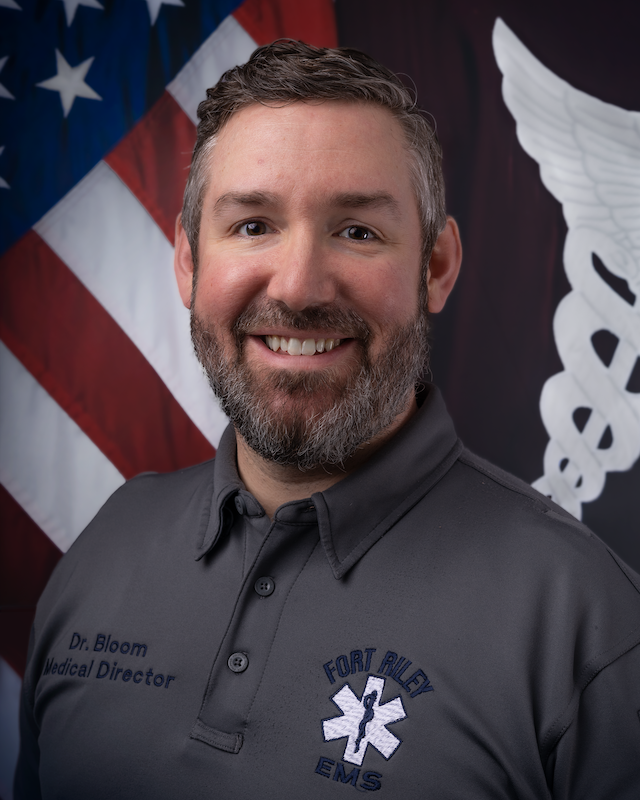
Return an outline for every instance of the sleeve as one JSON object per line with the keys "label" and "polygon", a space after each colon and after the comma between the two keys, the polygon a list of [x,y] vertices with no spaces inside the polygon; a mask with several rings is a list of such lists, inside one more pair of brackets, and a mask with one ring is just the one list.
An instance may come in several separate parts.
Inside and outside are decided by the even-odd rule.
{"label": "sleeve", "polygon": [[[25,675],[22,687],[20,709],[20,748],[14,782],[14,800],[41,800],[41,794],[39,776],[39,763],[40,757],[38,740],[39,731],[33,712],[33,702],[29,669]],[[31,664],[31,657],[34,647],[34,629],[32,628],[30,638],[28,659],[27,664]]]}
{"label": "sleeve", "polygon": [[638,800],[640,796],[640,643],[597,673],[575,700],[575,711],[549,758],[547,772],[553,791],[553,800],[574,800],[587,797],[591,800]]}

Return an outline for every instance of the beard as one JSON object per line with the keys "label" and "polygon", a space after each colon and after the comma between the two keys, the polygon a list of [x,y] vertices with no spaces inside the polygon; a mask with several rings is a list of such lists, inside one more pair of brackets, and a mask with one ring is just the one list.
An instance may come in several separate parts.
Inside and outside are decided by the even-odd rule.
{"label": "beard", "polygon": [[[387,428],[407,407],[418,383],[427,370],[429,354],[427,312],[420,309],[413,321],[386,331],[382,349],[375,357],[371,355],[371,330],[365,321],[353,311],[332,307],[310,308],[300,312],[292,312],[279,302],[265,300],[251,304],[237,319],[232,330],[235,346],[234,353],[227,352],[214,327],[195,314],[192,302],[191,334],[195,352],[224,411],[248,446],[265,460],[281,465],[294,465],[304,472],[323,466],[342,466],[355,452]],[[262,327],[302,330],[315,329],[338,330],[347,338],[355,339],[352,369],[344,376],[344,366],[314,371],[277,370],[266,366],[252,367],[245,361],[244,344],[249,332]]]}

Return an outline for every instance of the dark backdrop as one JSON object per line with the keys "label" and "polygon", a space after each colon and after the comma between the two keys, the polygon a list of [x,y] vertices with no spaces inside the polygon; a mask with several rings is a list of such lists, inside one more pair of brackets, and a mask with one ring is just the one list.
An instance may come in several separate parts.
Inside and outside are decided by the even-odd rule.
{"label": "dark backdrop", "polygon": [[[494,57],[490,34],[499,16],[546,67],[577,89],[628,110],[640,110],[640,11],[637,3],[618,0],[606,3],[494,0],[336,0],[339,43],[365,50],[416,85],[421,105],[434,115],[443,147],[448,210],[460,223],[465,254],[461,278],[444,312],[433,320],[433,377],[443,392],[462,439],[472,450],[531,483],[543,474],[543,453],[549,439],[539,413],[540,392],[546,379],[562,369],[553,338],[552,319],[559,300],[570,290],[561,261],[566,229],[561,206],[542,184],[537,163],[526,154],[516,138],[515,123],[501,96],[501,75]],[[583,506],[583,520],[633,566],[640,571],[640,463],[632,471],[608,474],[604,492],[597,500]]]}

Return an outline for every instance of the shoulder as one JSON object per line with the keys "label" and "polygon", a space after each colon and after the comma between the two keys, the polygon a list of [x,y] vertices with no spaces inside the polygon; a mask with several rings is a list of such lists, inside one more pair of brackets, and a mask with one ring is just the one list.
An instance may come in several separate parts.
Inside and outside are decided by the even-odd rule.
{"label": "shoulder", "polygon": [[485,609],[487,618],[500,619],[504,629],[517,631],[542,654],[551,645],[557,656],[562,652],[566,663],[574,663],[577,675],[582,669],[589,678],[640,643],[640,576],[626,564],[587,526],[524,482],[467,451],[463,451],[441,487],[442,529],[447,532],[442,548],[451,580],[473,588],[474,604]]}
{"label": "shoulder", "polygon": [[171,473],[144,473],[128,481],[111,496],[59,562],[41,598],[39,607],[45,606],[68,585],[79,567],[85,581],[88,575],[109,571],[114,572],[133,562],[145,563],[152,553],[161,550],[171,553],[177,551],[193,553],[198,534],[208,522],[213,494],[214,459],[206,462]]}
{"label": "shoulder", "polygon": [[574,525],[586,535],[592,533],[584,525],[568,512],[522,480],[464,448],[459,457],[460,466],[466,467],[466,479],[483,488],[487,503],[499,502],[502,507],[513,504],[514,508],[523,510],[527,509],[534,513],[550,513],[565,521],[568,525]]}
{"label": "shoulder", "polygon": [[620,559],[598,536],[579,520],[523,481],[464,449],[441,487],[443,506],[456,529],[455,533],[475,551],[479,545],[478,563],[485,561],[499,571],[508,572],[530,588],[533,582],[557,597],[564,592],[585,597],[617,598],[616,606],[625,598],[630,605],[636,624],[640,624],[640,576]]}
{"label": "shoulder", "polygon": [[213,493],[214,459],[200,464],[171,473],[145,473],[128,481],[111,496],[69,551],[82,550],[99,538],[108,538],[112,544],[116,540],[123,540],[122,544],[131,544],[133,535],[135,541],[151,534],[156,540],[166,535],[175,535],[177,529],[183,528],[187,523],[191,524],[204,513],[209,514]]}
{"label": "shoulder", "polygon": [[144,520],[166,520],[166,514],[172,519],[183,514],[194,506],[210,501],[213,489],[214,459],[171,473],[143,473],[128,481],[114,493],[100,510],[86,531],[116,517],[120,522],[124,518],[129,525]]}
{"label": "shoulder", "polygon": [[528,528],[530,525],[539,530],[548,528],[574,540],[593,541],[605,547],[595,534],[578,519],[554,502],[520,479],[463,448],[452,473],[452,477],[457,490],[466,496],[479,521],[486,520],[499,528],[515,526]]}

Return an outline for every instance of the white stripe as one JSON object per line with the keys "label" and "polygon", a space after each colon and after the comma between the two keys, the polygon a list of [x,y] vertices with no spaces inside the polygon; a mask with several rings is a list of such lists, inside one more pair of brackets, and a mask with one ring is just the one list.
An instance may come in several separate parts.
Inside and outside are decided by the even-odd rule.
{"label": "white stripe", "polygon": [[18,723],[21,682],[20,678],[7,662],[0,658],[0,797],[4,800],[13,800],[13,777],[18,756],[19,740],[19,727]]}
{"label": "white stripe", "polygon": [[180,301],[173,270],[173,249],[162,232],[135,196],[105,162],[101,162],[33,227],[38,233],[112,316],[147,359],[192,420],[215,447],[227,422],[214,399],[191,345],[189,329],[189,314]]}
{"label": "white stripe", "polygon": [[65,552],[112,492],[124,482],[124,478],[106,457],[5,346],[0,341],[0,406],[3,412],[0,416],[0,481],[14,498],[60,549]]}
{"label": "white stripe", "polygon": [[206,98],[206,89],[215,85],[223,73],[236,65],[245,63],[257,46],[255,42],[235,19],[231,14],[218,27],[201,46],[166,88],[193,122],[198,125],[197,108],[199,103]]}

